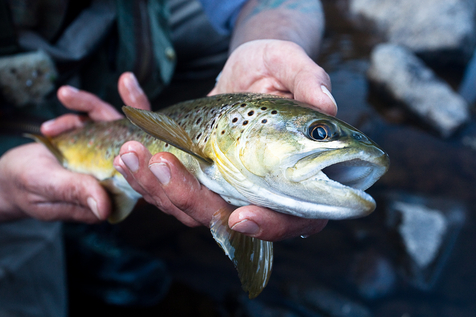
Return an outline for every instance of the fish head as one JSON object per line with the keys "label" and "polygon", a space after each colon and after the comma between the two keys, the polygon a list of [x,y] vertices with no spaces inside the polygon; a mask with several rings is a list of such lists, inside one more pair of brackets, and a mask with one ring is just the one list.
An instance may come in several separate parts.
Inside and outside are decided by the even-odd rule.
{"label": "fish head", "polygon": [[[234,184],[251,202],[286,213],[307,218],[344,219],[364,216],[375,210],[375,200],[364,191],[375,183],[389,168],[389,156],[375,143],[357,129],[338,119],[311,109],[310,106],[294,100],[277,98],[265,98],[247,108],[244,113],[254,112],[246,127],[240,126],[240,133],[234,135],[234,142],[225,135],[218,135],[218,143],[225,144],[227,158],[242,175],[233,178],[243,184]],[[237,113],[230,113],[227,120],[232,123]]]}

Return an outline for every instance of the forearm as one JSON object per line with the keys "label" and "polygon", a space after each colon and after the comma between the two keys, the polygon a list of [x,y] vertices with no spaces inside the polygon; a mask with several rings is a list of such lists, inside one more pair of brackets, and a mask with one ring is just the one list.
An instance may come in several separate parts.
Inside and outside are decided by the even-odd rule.
{"label": "forearm", "polygon": [[275,39],[291,41],[299,45],[313,58],[317,56],[321,42],[324,28],[324,15],[322,10],[322,6],[319,0],[250,0],[243,7],[237,20],[230,47],[230,52],[242,44],[249,41],[261,39]]}

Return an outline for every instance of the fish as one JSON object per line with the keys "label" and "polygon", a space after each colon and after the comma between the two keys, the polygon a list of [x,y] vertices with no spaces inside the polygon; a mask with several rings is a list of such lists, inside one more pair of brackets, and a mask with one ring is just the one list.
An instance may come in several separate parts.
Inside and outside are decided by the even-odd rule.
{"label": "fish", "polygon": [[[376,143],[354,127],[336,118],[317,111],[307,104],[294,100],[273,95],[250,93],[233,93],[213,96],[182,102],[158,112],[144,110],[124,106],[123,111],[127,118],[111,122],[90,122],[83,127],[52,137],[29,135],[47,147],[64,167],[70,170],[95,176],[111,195],[114,210],[108,220],[113,224],[125,219],[141,196],[131,188],[124,177],[113,168],[114,157],[118,155],[123,143],[133,140],[140,142],[153,154],[166,151],[174,154],[191,173],[205,186],[219,195],[231,205],[239,207],[252,204],[302,218],[339,220],[366,216],[375,210],[375,200],[364,191],[374,184],[389,168],[389,157]],[[235,265],[243,288],[251,299],[260,294],[269,281],[273,262],[273,243],[244,235],[229,229],[228,224],[229,211],[220,210],[213,215],[210,228],[213,237]]]}

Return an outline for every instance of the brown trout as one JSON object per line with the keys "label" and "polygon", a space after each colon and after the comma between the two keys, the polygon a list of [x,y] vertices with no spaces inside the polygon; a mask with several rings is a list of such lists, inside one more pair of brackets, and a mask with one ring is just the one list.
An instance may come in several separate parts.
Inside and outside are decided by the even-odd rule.
{"label": "brown trout", "polygon": [[[123,220],[132,210],[140,196],[113,167],[113,158],[119,154],[120,146],[127,141],[136,140],[145,145],[152,154],[164,151],[173,153],[202,184],[218,194],[230,204],[240,206],[252,204],[272,209],[276,211],[304,218],[339,219],[355,218],[367,215],[375,209],[375,201],[365,191],[387,171],[389,164],[388,155],[365,135],[351,126],[333,117],[321,113],[300,102],[271,95],[243,93],[219,95],[180,103],[159,112],[152,112],[123,106],[127,119],[110,122],[87,123],[83,128],[64,133],[54,138],[35,136],[36,140],[45,144],[65,167],[73,171],[93,175],[108,189],[113,198],[115,209],[109,220],[113,223]],[[214,216],[211,225],[212,235],[233,262],[238,271],[244,290],[248,292],[250,298],[256,297],[268,283],[272,266],[273,243],[242,235],[229,229],[227,223],[229,214],[219,213]]]}

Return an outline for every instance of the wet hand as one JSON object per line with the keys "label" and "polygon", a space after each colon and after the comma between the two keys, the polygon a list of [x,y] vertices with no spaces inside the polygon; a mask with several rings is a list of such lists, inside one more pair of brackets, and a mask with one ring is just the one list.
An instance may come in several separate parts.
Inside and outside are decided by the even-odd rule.
{"label": "wet hand", "polygon": [[280,40],[255,40],[241,45],[231,54],[226,63],[214,89],[210,93],[210,95],[234,92],[251,92],[275,94],[298,100],[312,105],[319,111],[332,115],[337,114],[337,107],[335,101],[330,92],[331,88],[330,78],[326,72],[311,59],[301,47],[294,43]]}

